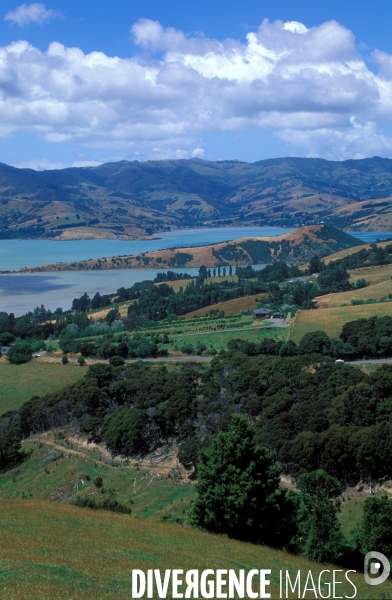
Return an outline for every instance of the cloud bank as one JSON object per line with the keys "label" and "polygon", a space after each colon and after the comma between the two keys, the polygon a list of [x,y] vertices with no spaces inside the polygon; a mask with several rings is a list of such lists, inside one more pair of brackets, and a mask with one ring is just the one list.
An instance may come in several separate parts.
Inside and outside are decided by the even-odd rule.
{"label": "cloud bank", "polygon": [[[372,55],[372,71],[360,54],[351,31],[334,21],[309,29],[301,23],[264,20],[257,31],[249,32],[244,43],[229,39],[221,41],[200,36],[189,36],[173,28],[164,28],[156,21],[143,19],[132,25],[131,36],[141,52],[129,58],[111,57],[99,52],[86,54],[77,48],[68,48],[54,41],[44,53],[23,40],[0,48],[0,136],[7,137],[18,131],[34,131],[53,143],[69,142],[85,148],[98,148],[113,152],[137,152],[150,157],[203,156],[201,136],[206,133],[269,130],[294,147],[303,149],[305,154],[333,159],[356,158],[378,154],[392,157],[392,138],[383,134],[379,124],[392,122],[392,56],[375,50]],[[46,11],[44,5],[34,4],[21,6],[14,12],[40,5]],[[15,22],[25,25],[24,17],[14,17]]]}

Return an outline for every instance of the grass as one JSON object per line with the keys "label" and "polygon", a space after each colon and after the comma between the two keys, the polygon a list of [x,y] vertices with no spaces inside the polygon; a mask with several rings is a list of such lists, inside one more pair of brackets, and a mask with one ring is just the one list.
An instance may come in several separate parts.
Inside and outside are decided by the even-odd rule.
{"label": "grass", "polygon": [[[379,300],[384,297],[388,296],[388,294],[392,293],[392,280],[384,281],[356,290],[352,290],[345,292],[330,294],[330,297],[327,308],[332,308],[342,306],[342,304],[351,304],[351,300],[363,300],[365,301],[371,299]],[[316,303],[317,299],[315,299]]]}
{"label": "grass", "polygon": [[[345,257],[358,252],[363,249],[369,249],[372,244],[364,244],[350,248],[334,253],[323,258],[323,263],[328,264],[329,262],[339,260]],[[375,242],[378,247],[384,248],[392,243],[390,239],[389,241]],[[352,234],[355,236],[355,233]]]}
{"label": "grass", "polygon": [[12,365],[4,358],[0,358],[0,414],[17,409],[27,400],[36,395],[40,396],[46,394],[58,391],[65,387],[74,383],[83,377],[85,371],[78,366],[70,364],[66,365],[54,363],[41,362],[34,360],[21,365]]}
{"label": "grass", "polygon": [[183,345],[191,344],[195,347],[199,343],[203,343],[209,348],[214,348],[218,350],[226,348],[229,341],[236,338],[242,339],[251,342],[259,342],[266,337],[271,337],[277,340],[288,340],[289,336],[290,328],[282,328],[262,326],[256,326],[251,329],[228,330],[213,332],[187,333],[177,336],[169,336],[170,343],[163,346],[168,350],[174,350],[176,345],[180,349]]}
{"label": "grass", "polygon": [[[40,438],[45,441],[26,442],[22,445],[25,451],[32,454],[18,468],[0,475],[0,499],[7,500],[25,499],[69,501],[72,497],[87,495],[92,495],[98,502],[106,497],[112,497],[122,504],[132,508],[132,513],[139,518],[153,517],[157,519],[170,515],[175,518],[183,518],[195,489],[193,484],[189,482],[185,470],[176,468],[176,461],[170,460],[166,463],[158,463],[153,467],[145,463],[127,465],[125,461],[112,459],[106,451],[94,445],[87,446],[80,440],[72,437],[61,440],[51,433]],[[104,486],[99,493],[93,481],[98,475],[102,477]],[[45,461],[52,456],[51,452],[62,456],[58,460],[48,463],[45,467]],[[65,494],[70,495],[64,499]]]}
{"label": "grass", "polygon": [[[311,569],[315,581],[323,567],[308,560],[264,547],[240,542],[171,524],[143,520],[121,515],[40,501],[18,500],[12,502],[0,501],[2,520],[2,543],[0,565],[0,582],[3,599],[51,600],[55,599],[122,599],[131,597],[131,569],[139,569],[145,572],[149,569],[182,569],[186,571],[192,569],[233,569],[237,572],[241,569],[271,569],[269,592],[272,598],[279,598],[279,569],[288,570],[293,577],[300,570],[304,580]],[[361,574],[350,574],[358,590],[357,599],[382,598],[392,591],[391,583],[385,583],[380,589],[367,587]],[[345,583],[336,587],[338,597],[353,596],[353,587]],[[310,591],[300,597],[314,598],[314,593]],[[339,573],[338,581],[344,581],[343,573]],[[168,598],[172,597],[169,589]]]}
{"label": "grass", "polygon": [[225,301],[193,311],[181,316],[180,318],[186,318],[190,319],[194,316],[203,316],[209,313],[210,310],[216,310],[220,311],[223,310],[227,314],[232,314],[237,313],[243,310],[254,310],[257,304],[257,302],[260,298],[268,296],[268,294],[262,294],[257,294]]}
{"label": "grass", "polygon": [[387,265],[366,267],[349,271],[350,277],[351,282],[355,282],[360,279],[364,278],[368,283],[372,285],[385,281],[391,282],[392,274],[392,264]]}
{"label": "grass", "polygon": [[169,281],[159,282],[155,283],[156,286],[160,286],[164,283],[171,287],[175,293],[177,293],[181,287],[185,290],[188,284],[195,280],[195,278],[188,278],[190,279],[185,279]]}
{"label": "grass", "polygon": [[367,494],[351,496],[346,494],[343,496],[345,501],[341,505],[341,511],[338,516],[342,532],[346,539],[352,540],[354,530],[362,516],[364,500],[370,496]]}
{"label": "grass", "polygon": [[392,302],[383,303],[332,308],[322,308],[315,310],[310,310],[306,311],[302,310],[297,311],[291,330],[290,339],[299,344],[302,337],[309,332],[319,330],[325,331],[331,337],[339,337],[342,327],[346,322],[355,320],[361,318],[369,318],[372,316],[392,316]]}

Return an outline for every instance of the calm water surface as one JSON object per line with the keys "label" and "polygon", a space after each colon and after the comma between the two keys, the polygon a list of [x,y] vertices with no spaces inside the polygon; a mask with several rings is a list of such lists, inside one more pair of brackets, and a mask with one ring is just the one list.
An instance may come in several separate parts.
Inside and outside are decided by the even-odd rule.
{"label": "calm water surface", "polygon": [[293,230],[288,228],[270,227],[232,227],[228,228],[189,229],[160,233],[158,238],[150,240],[136,240],[132,241],[114,240],[87,240],[65,241],[41,240],[0,240],[0,270],[17,270],[24,267],[42,266],[49,263],[60,262],[69,262],[123,255],[130,255],[176,247],[182,247],[211,244],[243,237],[268,237],[283,234]]}
{"label": "calm water surface", "polygon": [[[275,227],[251,227],[247,228],[234,227],[230,228],[198,229],[180,230],[159,234],[160,239],[141,241],[91,240],[69,241],[17,240],[0,240],[0,270],[16,270],[23,267],[37,266],[54,262],[65,262],[126,254],[131,255],[160,249],[193,245],[203,245],[250,236],[265,237],[284,234],[292,230]],[[86,292],[91,296],[98,290],[103,294],[115,292],[120,286],[129,287],[138,281],[154,278],[159,270],[128,270],[93,272],[68,272],[0,275],[0,311],[12,312],[18,316],[42,304],[54,311],[58,307],[69,309],[74,298]],[[353,233],[366,244],[381,239],[392,238],[392,232]],[[198,269],[181,269],[192,275],[197,274]]]}

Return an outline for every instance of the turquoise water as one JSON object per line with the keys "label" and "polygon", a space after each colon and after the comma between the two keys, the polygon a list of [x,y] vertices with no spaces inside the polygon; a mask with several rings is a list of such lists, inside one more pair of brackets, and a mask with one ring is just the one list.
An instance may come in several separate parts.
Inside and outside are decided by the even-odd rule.
{"label": "turquoise water", "polygon": [[68,262],[123,255],[131,255],[169,248],[211,244],[243,237],[268,237],[283,234],[293,230],[288,228],[270,227],[230,227],[228,228],[188,229],[161,233],[156,239],[127,241],[119,240],[86,240],[64,241],[42,240],[0,240],[0,270],[18,270],[24,267],[42,266],[49,263],[62,262]]}
{"label": "turquoise water", "polygon": [[[71,261],[127,254],[132,254],[173,247],[183,247],[193,245],[203,245],[250,236],[265,237],[287,233],[290,229],[269,227],[231,228],[180,230],[160,234],[160,239],[141,241],[92,240],[82,241],[0,240],[0,270],[16,270],[23,267],[36,266],[59,261]],[[58,307],[69,309],[73,299],[86,292],[91,296],[97,291],[103,294],[115,292],[120,286],[129,287],[139,280],[154,279],[158,270],[128,270],[91,272],[68,272],[0,275],[0,311],[13,312],[17,317],[42,304],[53,311]],[[392,232],[367,232],[354,235],[367,243],[380,239],[387,239],[392,236]],[[199,269],[181,269],[194,276]]]}

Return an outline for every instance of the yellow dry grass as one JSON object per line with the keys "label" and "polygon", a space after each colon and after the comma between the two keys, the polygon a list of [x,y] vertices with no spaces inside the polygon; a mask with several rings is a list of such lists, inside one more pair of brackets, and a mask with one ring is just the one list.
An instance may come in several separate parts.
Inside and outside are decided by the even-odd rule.
{"label": "yellow dry grass", "polygon": [[[279,598],[279,569],[288,570],[294,577],[300,569],[304,584],[310,569],[315,581],[324,567],[302,558],[265,547],[248,544],[178,526],[99,511],[93,511],[66,505],[27,500],[0,501],[1,525],[1,597],[5,600],[65,600],[118,599],[131,598],[131,569],[139,569],[145,572],[149,569],[181,569],[185,571],[192,569],[234,569],[237,573],[239,569],[271,569],[269,592],[272,598]],[[357,600],[374,598],[374,590],[365,585],[363,576],[351,573],[350,578],[358,589]],[[336,587],[336,594],[342,597],[353,596],[353,587],[346,582]],[[392,584],[386,583],[382,591],[388,595],[392,592]],[[314,593],[310,591],[300,597],[314,598]],[[345,581],[344,573],[339,573],[338,581]],[[173,596],[169,587],[168,598]]]}
{"label": "yellow dry grass", "polygon": [[351,300],[363,300],[365,301],[371,299],[379,300],[392,292],[392,281],[389,280],[357,290],[353,290],[346,292],[337,293],[333,294],[329,303],[328,307],[332,308],[340,306],[343,304],[351,304]]}
{"label": "yellow dry grass", "polygon": [[334,295],[335,294],[332,293],[316,297],[313,301],[317,306],[319,308],[328,308],[329,305],[331,300]]}
{"label": "yellow dry grass", "polygon": [[[363,249],[369,249],[372,244],[362,244],[364,245],[357,246],[343,250],[327,256],[323,258],[324,263],[327,264],[332,261],[339,260],[345,257],[358,252]],[[392,241],[386,241],[382,242],[377,242],[376,245],[382,248],[392,244]]]}
{"label": "yellow dry grass", "polygon": [[[106,308],[105,308],[99,311],[91,313],[88,313],[89,318],[91,318],[95,321],[101,320],[105,318],[110,310],[111,310],[116,307],[114,306]],[[120,315],[123,319],[127,316],[128,312],[128,308],[130,304],[135,301],[128,301],[118,307],[119,309]]]}
{"label": "yellow dry grass", "polygon": [[350,277],[351,282],[355,282],[359,279],[364,279],[371,285],[379,283],[385,281],[391,280],[392,276],[392,264],[387,265],[365,267],[349,271]]}
{"label": "yellow dry grass", "polygon": [[372,304],[365,305],[330,308],[322,308],[315,310],[303,311],[299,310],[296,315],[291,330],[290,339],[298,343],[305,334],[312,331],[321,330],[325,331],[330,337],[339,337],[342,328],[345,323],[351,321],[361,318],[368,318],[372,316],[392,316],[392,302]]}
{"label": "yellow dry grass", "polygon": [[220,311],[223,310],[227,314],[232,314],[237,313],[242,310],[254,310],[259,298],[268,296],[268,294],[262,294],[251,295],[222,302],[193,311],[181,316],[181,318],[191,318],[194,316],[203,316],[211,310],[216,310]]}
{"label": "yellow dry grass", "polygon": [[159,286],[165,283],[170,287],[172,288],[175,293],[177,293],[181,287],[185,290],[185,289],[190,282],[195,280],[192,278],[188,278],[190,279],[185,279],[172,281],[162,282],[156,283],[155,285]]}

